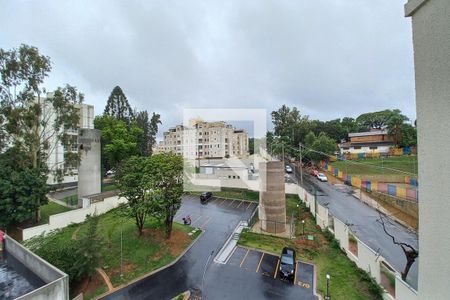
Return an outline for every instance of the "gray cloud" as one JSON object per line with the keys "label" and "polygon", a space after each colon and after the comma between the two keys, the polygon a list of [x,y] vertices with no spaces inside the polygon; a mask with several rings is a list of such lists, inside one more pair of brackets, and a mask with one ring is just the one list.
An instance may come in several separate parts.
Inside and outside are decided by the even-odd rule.
{"label": "gray cloud", "polygon": [[74,84],[86,94],[86,101],[95,105],[97,114],[102,112],[108,95],[115,85],[121,85],[134,107],[161,113],[165,128],[182,122],[182,109],[200,107],[265,108],[270,112],[283,104],[294,105],[313,118],[328,119],[346,116],[356,116],[364,112],[398,107],[411,118],[415,118],[413,61],[410,20],[403,17],[403,1],[382,0],[376,1],[363,0],[271,1],[72,1],[62,3],[58,1],[0,1],[2,9],[0,47],[9,48],[25,43],[37,46],[44,53],[52,57],[54,69],[46,84],[52,88],[67,82]]}

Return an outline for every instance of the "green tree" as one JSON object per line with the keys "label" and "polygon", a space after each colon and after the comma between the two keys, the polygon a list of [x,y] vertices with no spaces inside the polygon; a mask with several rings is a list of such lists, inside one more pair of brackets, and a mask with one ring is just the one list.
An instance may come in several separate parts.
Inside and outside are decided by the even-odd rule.
{"label": "green tree", "polygon": [[356,121],[360,126],[364,126],[370,128],[378,129],[382,129],[386,127],[392,117],[399,116],[403,118],[407,118],[403,115],[402,115],[400,110],[396,109],[392,110],[386,109],[386,110],[375,112],[365,113],[357,117]]}
{"label": "green tree", "polygon": [[19,148],[13,147],[0,154],[0,228],[5,229],[10,225],[14,223],[19,223],[30,219],[38,209],[40,205],[47,203],[47,199],[46,194],[48,190],[46,183],[46,179],[47,169],[45,164],[41,164],[36,168],[33,167],[30,161],[25,158],[25,155]]}
{"label": "green tree", "polygon": [[127,98],[122,90],[118,85],[112,91],[109,97],[104,111],[104,115],[110,116],[123,121],[128,125],[134,120],[134,115],[130,105]]}
{"label": "green tree", "polygon": [[391,116],[387,123],[388,134],[393,137],[394,141],[397,146],[401,145],[403,141],[403,135],[404,137],[403,130],[403,123],[409,119],[407,117],[400,114],[396,114]]}
{"label": "green tree", "polygon": [[315,136],[314,132],[311,131],[306,135],[305,140],[305,146],[309,148],[313,148],[312,147],[316,139],[316,134]]}
{"label": "green tree", "polygon": [[133,121],[128,127],[125,122],[110,116],[97,116],[94,120],[94,128],[101,130],[102,136],[102,161],[105,168],[109,169],[118,167],[122,161],[134,155],[140,154],[139,153],[138,143],[143,139],[143,130]]}
{"label": "green tree", "polygon": [[72,267],[75,279],[81,279],[88,276],[90,282],[96,268],[100,265],[100,261],[102,256],[102,251],[104,247],[104,243],[101,237],[97,232],[98,225],[99,219],[97,215],[90,216],[88,215],[86,219],[87,227],[87,233],[79,235],[77,244],[77,248],[74,254],[76,258],[74,263]]}
{"label": "green tree", "polygon": [[183,192],[183,159],[181,156],[170,153],[162,153],[150,157],[146,166],[145,175],[145,181],[147,184],[147,190],[152,190],[151,198],[151,202],[154,202],[151,207],[155,216],[164,218],[166,237],[170,238],[172,230],[173,220],[174,217],[181,205],[181,200]]}
{"label": "green tree", "polygon": [[311,153],[311,155],[312,159],[316,161],[324,160],[328,159],[328,155],[333,155],[336,150],[336,144],[335,140],[334,140],[324,133],[322,131],[313,143],[311,148],[315,151]]}
{"label": "green tree", "polygon": [[403,124],[402,125],[402,131],[403,137],[402,141],[400,145],[402,147],[412,146],[416,146],[417,144],[417,132],[416,128],[409,124],[405,123]]}
{"label": "green tree", "polygon": [[147,191],[149,191],[148,186],[144,180],[144,173],[146,170],[146,165],[149,158],[145,157],[133,156],[126,160],[121,167],[116,177],[116,184],[121,191],[120,195],[128,200],[129,215],[134,219],[140,236],[142,235],[146,217],[150,211],[150,207],[149,198],[145,196]]}
{"label": "green tree", "polygon": [[[41,86],[51,70],[51,62],[49,57],[40,54],[37,48],[21,44],[20,48],[7,51],[0,49],[0,73],[1,77],[0,112],[3,132],[0,136],[3,140],[0,144],[13,146],[29,160],[32,168],[41,170],[46,163],[47,157],[54,151],[58,144],[62,144],[67,147],[73,142],[67,133],[68,129],[76,129],[79,121],[76,105],[82,102],[84,96],[77,92],[77,88],[67,85],[63,88],[59,88],[51,95],[44,97],[46,90]],[[64,162],[58,162],[58,169],[63,167],[65,163],[69,164],[78,159],[78,154],[69,154]],[[39,171],[34,173],[46,178],[48,174]],[[35,212],[36,220],[39,220],[39,204]],[[37,179],[34,181],[39,182],[44,181]],[[50,170],[56,172],[59,170]]]}
{"label": "green tree", "polygon": [[150,120],[149,122],[148,112],[146,111],[138,111],[140,112],[135,112],[137,126],[143,131],[142,139],[138,142],[138,147],[139,155],[146,156],[150,154],[149,148]]}
{"label": "green tree", "polygon": [[148,144],[149,151],[149,155],[152,155],[153,148],[156,144],[156,137],[158,130],[158,124],[162,124],[160,115],[155,113],[153,113],[150,122],[149,134],[148,138],[149,146]]}

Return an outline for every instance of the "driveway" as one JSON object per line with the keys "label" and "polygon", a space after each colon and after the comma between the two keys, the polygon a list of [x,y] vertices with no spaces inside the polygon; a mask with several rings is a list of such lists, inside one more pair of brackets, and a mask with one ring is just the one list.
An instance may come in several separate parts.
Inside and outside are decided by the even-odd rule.
{"label": "driveway", "polygon": [[[305,188],[312,193],[316,190],[317,196],[317,200],[320,204],[328,207],[330,213],[342,221],[348,224],[352,231],[360,239],[375,251],[381,254],[397,271],[401,272],[406,264],[405,256],[400,246],[393,244],[392,240],[389,236],[385,234],[379,221],[379,213],[373,208],[361,202],[352,195],[352,188],[344,185],[333,185],[329,183],[321,182],[312,176],[304,174],[304,180]],[[386,224],[386,228],[398,241],[405,242],[418,248],[418,238],[417,234],[391,219]],[[418,270],[418,258],[411,268],[406,281],[417,290]]]}

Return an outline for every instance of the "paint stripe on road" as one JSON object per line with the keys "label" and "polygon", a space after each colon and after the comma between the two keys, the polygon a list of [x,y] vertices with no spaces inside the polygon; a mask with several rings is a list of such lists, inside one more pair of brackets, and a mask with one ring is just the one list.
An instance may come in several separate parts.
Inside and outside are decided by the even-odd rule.
{"label": "paint stripe on road", "polygon": [[242,266],[244,262],[247,257],[248,254],[250,250],[248,248],[247,251],[243,259],[240,264],[241,269],[242,267]]}
{"label": "paint stripe on road", "polygon": [[262,255],[257,268],[256,271],[257,272],[258,272],[262,261],[264,257],[265,253],[262,253]]}
{"label": "paint stripe on road", "polygon": [[277,273],[279,267],[280,259],[278,259],[276,267],[274,271],[274,275],[273,278],[276,278],[277,276],[278,271]]}

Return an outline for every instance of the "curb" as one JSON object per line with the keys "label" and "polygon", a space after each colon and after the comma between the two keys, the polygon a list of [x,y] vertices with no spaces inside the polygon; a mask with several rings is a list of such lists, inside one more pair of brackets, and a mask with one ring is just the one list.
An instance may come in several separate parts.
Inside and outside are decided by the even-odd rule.
{"label": "curb", "polygon": [[121,289],[131,285],[139,281],[163,270],[170,267],[179,261],[192,247],[204,233],[204,230],[202,230],[198,237],[194,240],[191,243],[175,260],[168,264],[150,272],[142,275],[139,277],[134,279],[127,283],[119,285],[119,286],[113,288],[113,290],[104,293],[100,295],[95,298],[97,300],[107,296]]}

